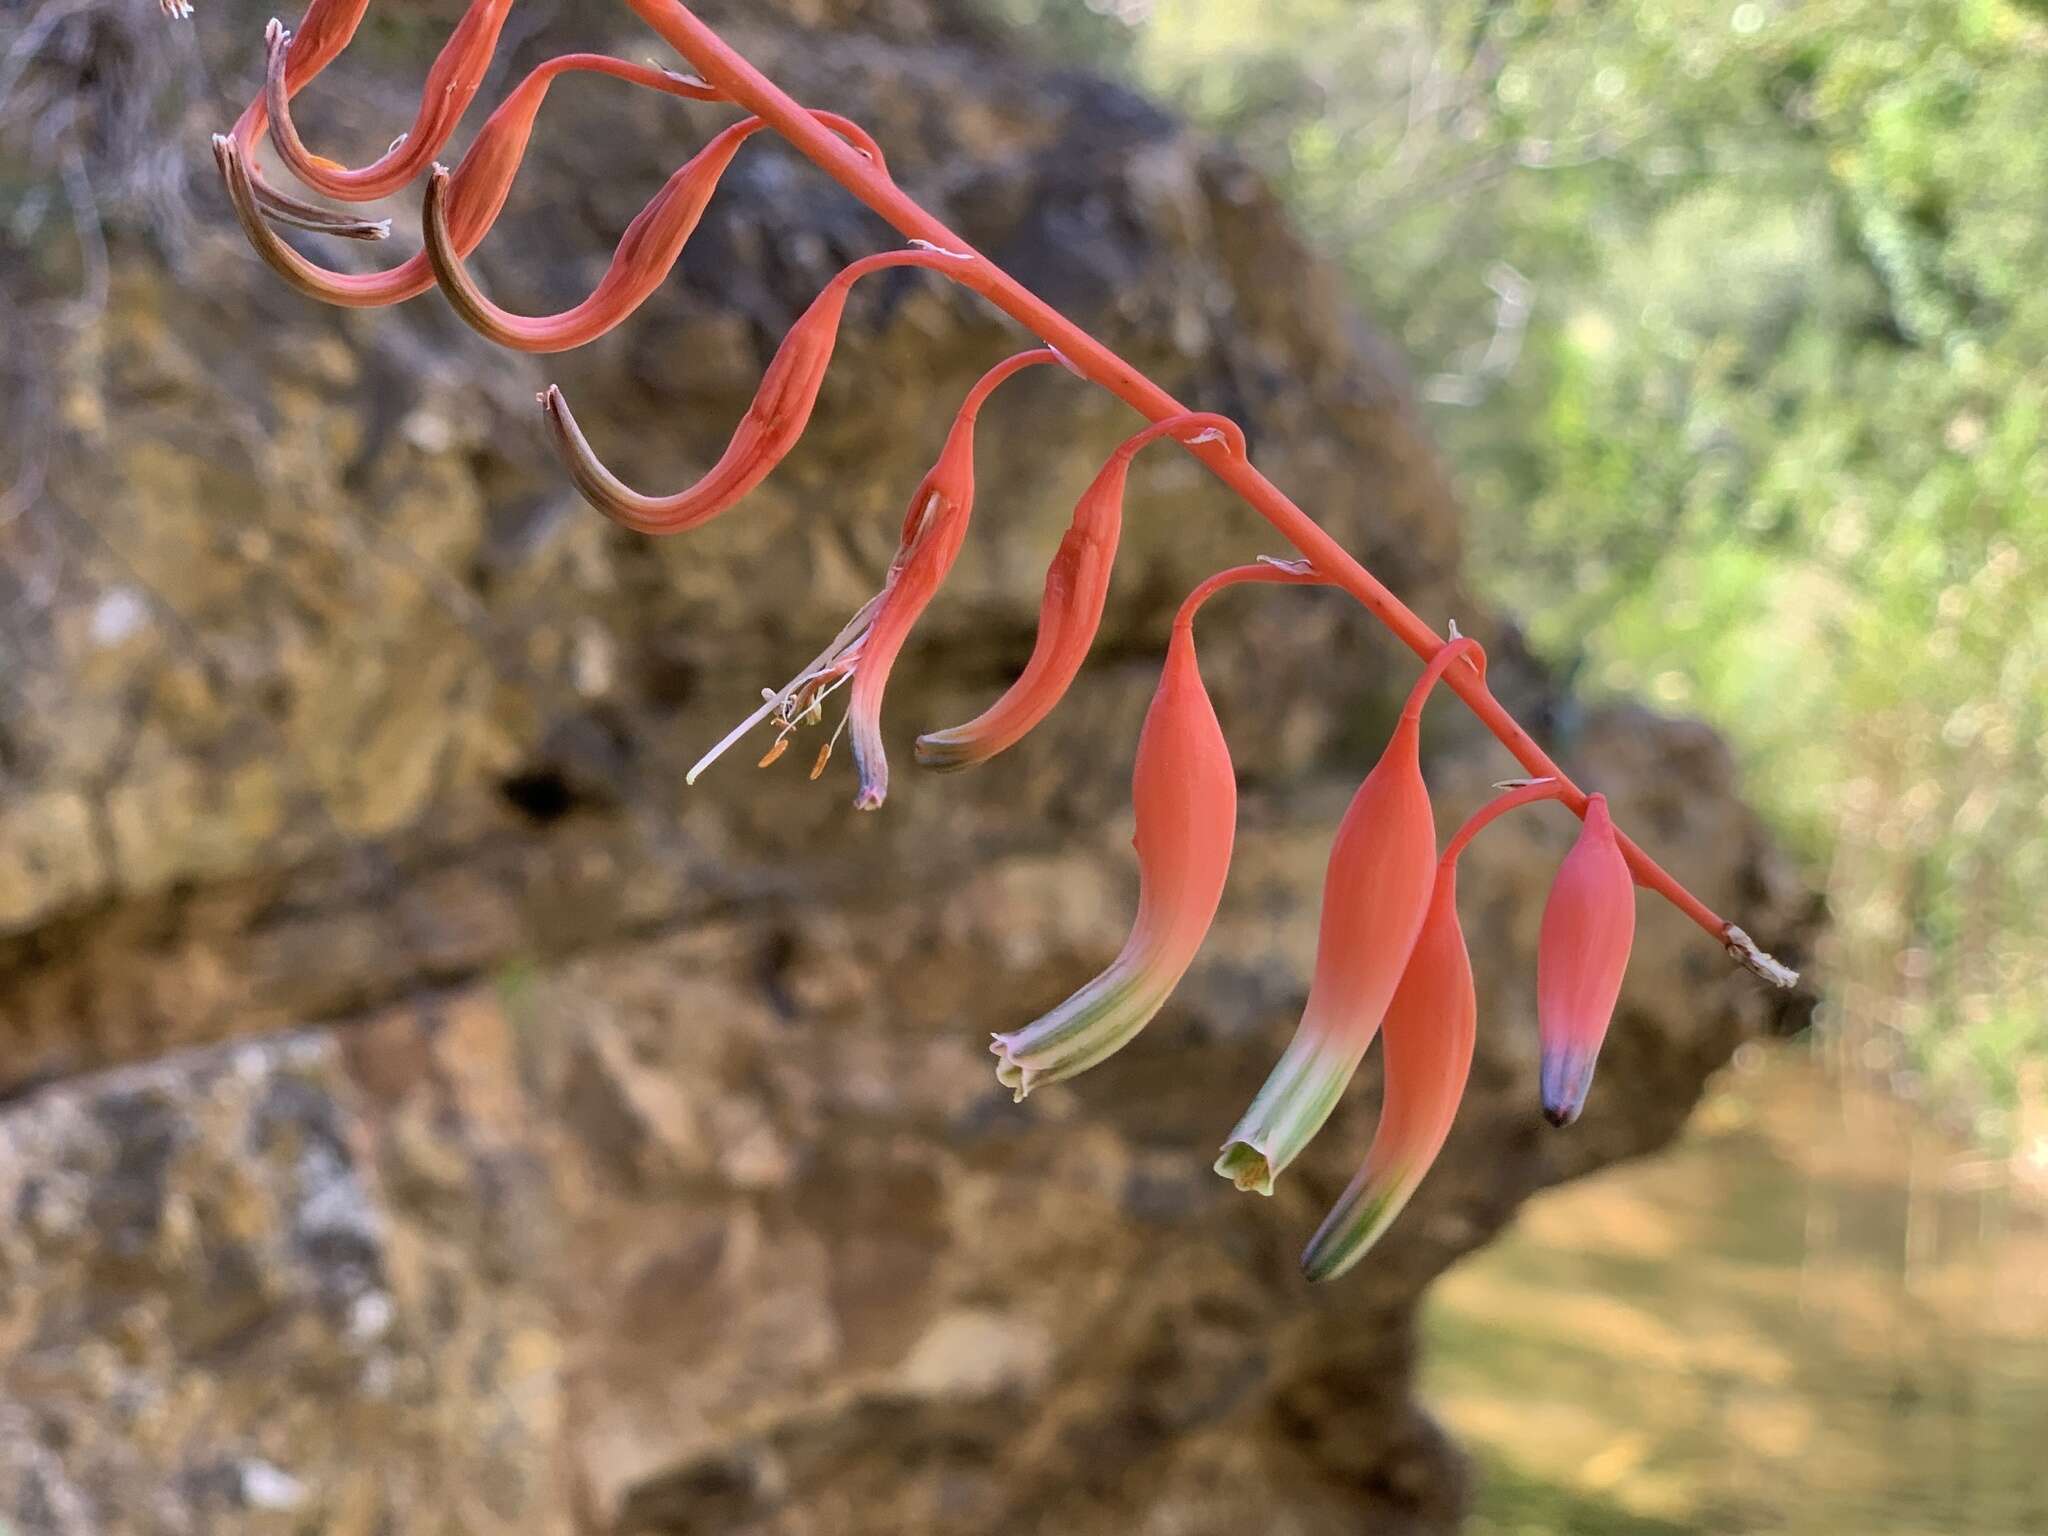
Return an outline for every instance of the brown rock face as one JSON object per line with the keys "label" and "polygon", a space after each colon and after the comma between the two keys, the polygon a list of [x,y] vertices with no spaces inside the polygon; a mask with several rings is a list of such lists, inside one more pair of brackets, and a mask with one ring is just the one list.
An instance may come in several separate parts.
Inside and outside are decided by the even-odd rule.
{"label": "brown rock face", "polygon": [[[1561,812],[1525,814],[1480,841],[1461,881],[1486,1010],[1472,1093],[1444,1159],[1385,1248],[1349,1280],[1311,1292],[1294,1256],[1370,1135],[1370,1080],[1272,1202],[1235,1194],[1207,1164],[1292,1026],[1306,984],[1325,841],[1414,664],[1329,594],[1233,593],[1205,616],[1203,658],[1245,787],[1239,853],[1217,932],[1185,987],[1138,1044],[1090,1076],[1011,1105],[984,1045],[1087,978],[1118,946],[1133,897],[1124,786],[1172,603],[1203,573],[1277,544],[1171,452],[1140,461],[1102,643],[1075,693],[1027,743],[971,776],[915,772],[910,737],[978,711],[1028,651],[1043,566],[1079,489],[1132,419],[1054,369],[1020,377],[984,412],[975,531],[890,689],[895,794],[880,814],[855,816],[845,764],[806,784],[801,749],[768,774],[724,763],[686,793],[683,767],[824,641],[875,586],[909,494],[970,379],[1023,338],[925,275],[889,275],[859,289],[810,438],[754,499],[693,537],[655,542],[616,531],[577,503],[542,443],[532,392],[559,380],[608,459],[649,488],[681,483],[717,453],[779,333],[843,259],[893,242],[870,217],[772,144],[749,145],[662,296],[613,338],[560,359],[508,358],[466,333],[434,295],[384,314],[320,310],[277,284],[233,233],[204,145],[255,81],[262,9],[204,0],[194,30],[171,32],[138,0],[54,15],[15,90],[51,133],[6,116],[0,222],[26,241],[4,268],[13,509],[0,526],[0,1527],[27,1536],[96,1532],[1119,1533],[1446,1533],[1462,1503],[1460,1459],[1410,1397],[1415,1307],[1426,1284],[1544,1184],[1663,1143],[1732,1046],[1781,1007],[1673,913],[1646,901],[1631,981],[1586,1118],[1567,1134],[1542,1126],[1534,1090],[1533,947],[1544,886],[1569,837]],[[1036,69],[938,3],[730,5],[737,41],[802,97],[870,124],[903,181],[1028,282],[1193,402],[1243,419],[1260,462],[1418,607],[1492,643],[1498,687],[1679,875],[1777,949],[1798,952],[1805,910],[1702,727],[1565,700],[1460,586],[1455,502],[1390,363],[1242,165],[1105,82]],[[557,89],[507,217],[475,263],[501,301],[538,312],[587,291],[627,218],[723,114],[588,81]],[[304,98],[315,147],[360,161],[404,123],[449,5],[376,10],[356,53]],[[1449,705],[1437,706],[1429,766],[1446,822],[1514,766]],[[521,64],[565,44],[648,51],[603,8],[515,15]],[[407,196],[390,247],[414,249],[417,204]],[[78,184],[99,189],[87,219],[62,212]]]}

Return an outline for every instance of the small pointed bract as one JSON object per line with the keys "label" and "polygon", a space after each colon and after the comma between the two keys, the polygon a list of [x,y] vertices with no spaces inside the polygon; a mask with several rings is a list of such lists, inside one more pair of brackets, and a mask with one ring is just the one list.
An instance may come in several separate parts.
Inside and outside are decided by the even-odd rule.
{"label": "small pointed bract", "polygon": [[587,501],[616,522],[643,533],[666,535],[694,529],[726,510],[759,484],[794,446],[807,425],[832,356],[851,287],[864,275],[894,267],[913,266],[942,271],[968,258],[933,248],[884,252],[855,261],[836,275],[791,327],[768,366],[754,398],[717,463],[689,488],[666,496],[647,495],[624,484],[596,457],[558,388],[551,385],[540,397],[551,436],[577,487]]}
{"label": "small pointed bract", "polygon": [[1132,436],[1109,457],[1079,501],[1047,571],[1034,647],[1021,674],[995,703],[967,724],[919,736],[916,747],[917,761],[936,770],[955,770],[988,760],[1023,737],[1052,711],[1077,676],[1100,626],[1119,540],[1128,475],[1135,456],[1147,444],[1169,434],[1194,442],[1203,433],[1216,433],[1241,458],[1245,452],[1241,429],[1224,417],[1203,413],[1189,413],[1164,419]]}
{"label": "small pointed bract", "polygon": [[1536,971],[1543,1113],[1555,1125],[1566,1126],[1578,1117],[1590,1088],[1598,1054],[1618,999],[1632,943],[1635,919],[1634,883],[1618,843],[1604,794],[1589,796],[1580,834],[1559,870],[1546,903],[1540,929]]}
{"label": "small pointed bract", "polygon": [[1308,1245],[1301,1264],[1309,1280],[1331,1280],[1356,1264],[1395,1220],[1435,1160],[1448,1135],[1469,1074],[1476,1030],[1476,995],[1468,951],[1457,914],[1454,858],[1441,860],[1425,920],[1381,1026],[1385,1087],[1379,1123],[1364,1163]]}
{"label": "small pointed bract", "polygon": [[1314,977],[1302,1019],[1281,1060],[1225,1143],[1214,1170],[1243,1189],[1271,1194],[1273,1178],[1292,1162],[1328,1117],[1358,1066],[1398,985],[1427,911],[1436,860],[1435,824],[1419,758],[1420,716],[1427,694],[1446,668],[1462,658],[1484,665],[1477,643],[1459,638],[1439,648],[1412,691],[1382,758],[1356,792],[1338,829],[1326,871]]}

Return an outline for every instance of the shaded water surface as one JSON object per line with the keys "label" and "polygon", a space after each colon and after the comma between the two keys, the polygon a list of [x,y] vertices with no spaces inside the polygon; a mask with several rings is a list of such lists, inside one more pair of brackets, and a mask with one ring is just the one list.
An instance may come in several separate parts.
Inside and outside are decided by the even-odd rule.
{"label": "shaded water surface", "polygon": [[1998,1164],[1974,1157],[1887,1098],[1842,1086],[1790,1049],[1729,1072],[1680,1145],[1659,1157],[1543,1197],[1502,1242],[1442,1283],[1429,1316],[1428,1399],[1482,1461],[1479,1536],[1737,1536],[2048,1536],[2048,1211]]}

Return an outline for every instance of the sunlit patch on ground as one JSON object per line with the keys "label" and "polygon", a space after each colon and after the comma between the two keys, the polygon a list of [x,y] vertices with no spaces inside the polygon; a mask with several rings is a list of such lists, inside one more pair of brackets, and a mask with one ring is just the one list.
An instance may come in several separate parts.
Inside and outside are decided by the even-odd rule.
{"label": "sunlit patch on ground", "polygon": [[1682,1143],[1660,1157],[1557,1192],[1533,1204],[1515,1232],[1446,1279],[1430,1311],[1429,1399],[1480,1457],[1484,1482],[1474,1529],[1482,1536],[1732,1536],[1750,1532],[1789,1536],[2006,1536],[2048,1529],[2048,1484],[2039,1459],[2048,1438],[2048,1209],[1894,1103],[1836,1085],[1791,1047],[1726,1076]]}

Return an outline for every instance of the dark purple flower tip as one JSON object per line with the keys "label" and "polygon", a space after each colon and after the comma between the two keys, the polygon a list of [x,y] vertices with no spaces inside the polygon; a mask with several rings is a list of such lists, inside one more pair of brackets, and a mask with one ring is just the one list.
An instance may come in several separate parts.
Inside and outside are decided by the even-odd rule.
{"label": "dark purple flower tip", "polygon": [[1567,1046],[1544,1052],[1541,1065],[1541,1093],[1544,1116],[1552,1125],[1561,1128],[1572,1124],[1580,1115],[1591,1086],[1597,1061],[1597,1050]]}

